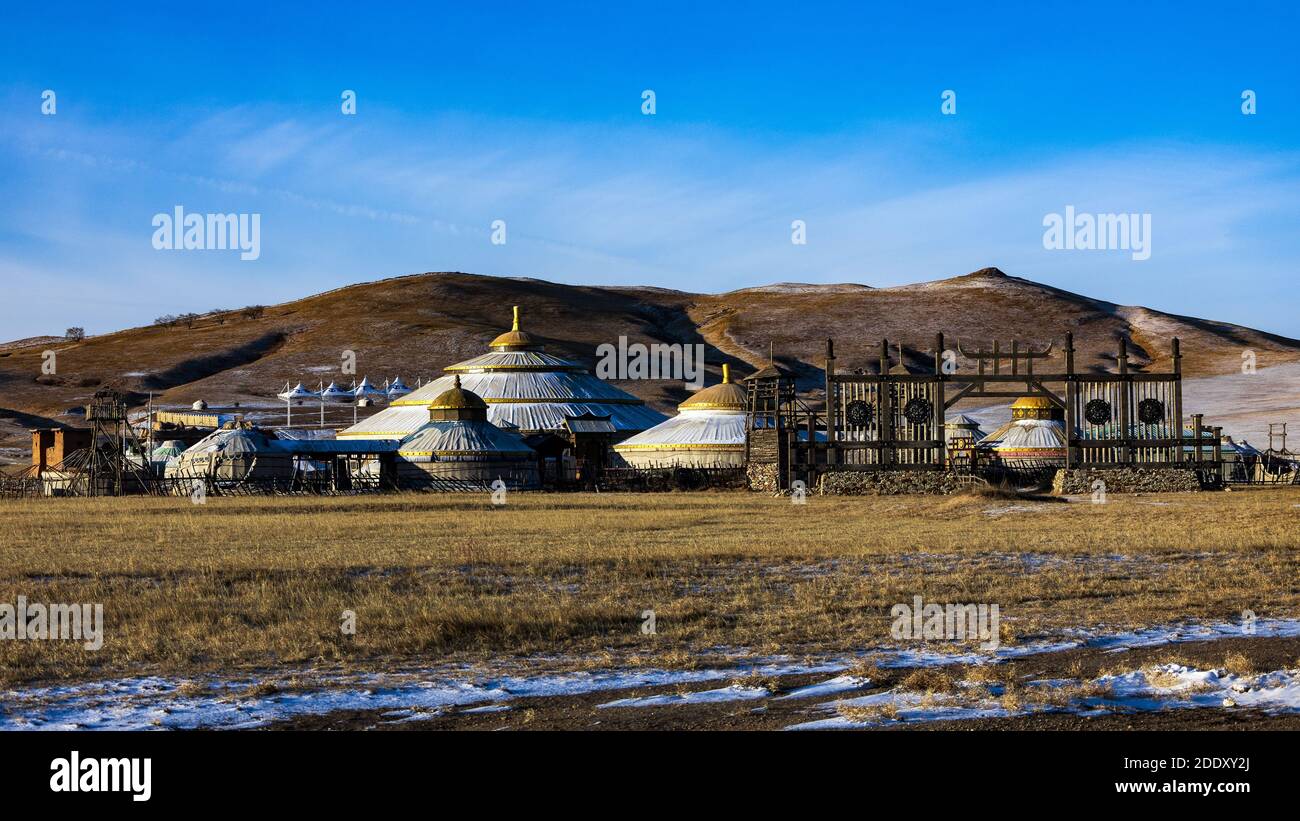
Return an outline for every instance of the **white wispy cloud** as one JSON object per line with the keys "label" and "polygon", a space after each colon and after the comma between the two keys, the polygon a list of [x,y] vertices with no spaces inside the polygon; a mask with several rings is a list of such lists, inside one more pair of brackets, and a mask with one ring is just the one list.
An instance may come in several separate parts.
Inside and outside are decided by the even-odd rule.
{"label": "white wispy cloud", "polygon": [[[773,144],[704,128],[645,124],[567,126],[443,117],[414,122],[368,106],[355,118],[249,106],[225,111],[175,114],[156,122],[61,120],[57,124],[1,115],[0,234],[7,270],[35,271],[54,280],[87,271],[130,287],[166,283],[172,311],[287,298],[359,280],[423,270],[455,269],[593,283],[645,284],[711,292],[781,280],[854,281],[885,285],[951,275],[988,265],[1103,298],[1254,324],[1300,336],[1300,326],[1284,306],[1261,304],[1259,294],[1287,282],[1298,242],[1281,217],[1300,207],[1300,158],[1227,146],[1154,144],[1100,146],[1022,162],[983,160],[970,147],[912,129],[879,129],[868,136]],[[151,216],[179,204],[191,211],[261,212],[263,255],[256,263],[241,263],[234,254],[156,252],[149,246]],[[1151,213],[1153,222],[1153,257],[1140,263],[1119,252],[1061,252],[1042,249],[1042,217],[1068,205],[1083,211]],[[64,319],[52,294],[48,306],[0,309],[12,337],[74,323],[102,330],[149,319],[107,304],[91,318]],[[790,222],[807,221],[808,245],[790,245]],[[490,244],[490,223],[507,220],[508,245]],[[1213,288],[1229,272],[1235,288]]]}

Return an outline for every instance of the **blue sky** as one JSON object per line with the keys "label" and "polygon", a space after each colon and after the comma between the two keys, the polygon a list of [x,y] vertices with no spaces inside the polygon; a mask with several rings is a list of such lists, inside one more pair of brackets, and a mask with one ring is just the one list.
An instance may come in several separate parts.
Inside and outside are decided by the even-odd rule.
{"label": "blue sky", "polygon": [[[1300,247],[1300,59],[1291,42],[1300,14],[1283,3],[1234,8],[1195,4],[936,4],[551,4],[423,4],[377,12],[353,4],[185,6],[26,5],[8,8],[0,36],[0,276],[15,297],[0,303],[0,337],[10,339],[84,326],[92,333],[148,322],[160,314],[284,301],[344,284],[428,270],[456,270],[594,284],[642,284],[711,292],[778,281],[855,282],[884,286],[946,277],[987,266],[1112,301],[1231,321],[1300,337],[1295,288]],[[180,205],[190,211],[261,214],[261,257],[249,262],[228,251],[155,251],[151,219]],[[1082,212],[1151,214],[1151,259],[1136,262],[1127,252],[1046,250],[1041,220],[1069,205]],[[1257,92],[1258,114],[1241,114],[1242,90]],[[339,111],[345,88],[357,93],[356,116]],[[807,223],[807,245],[789,242],[796,218]],[[940,94],[956,91],[957,114],[942,114]],[[45,88],[57,94],[57,114],[40,113]],[[508,225],[505,246],[489,241],[497,218]],[[657,94],[653,117],[640,111],[645,88]]]}

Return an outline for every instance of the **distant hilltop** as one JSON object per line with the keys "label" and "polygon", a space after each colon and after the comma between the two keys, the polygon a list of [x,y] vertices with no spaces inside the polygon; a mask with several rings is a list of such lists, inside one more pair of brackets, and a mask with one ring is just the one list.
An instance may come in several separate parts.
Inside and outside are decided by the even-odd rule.
{"label": "distant hilltop", "polygon": [[[246,405],[271,404],[286,382],[338,381],[342,353],[356,353],[357,378],[426,380],[440,375],[442,367],[475,356],[511,322],[511,305],[523,306],[529,332],[557,356],[592,364],[598,345],[618,342],[705,343],[712,383],[726,361],[737,379],[768,363],[769,350],[810,388],[819,383],[826,337],[834,337],[840,369],[870,368],[878,359],[881,337],[901,345],[904,357],[918,367],[931,362],[934,333],[970,346],[1015,339],[1038,346],[1074,332],[1080,367],[1110,368],[1117,337],[1127,338],[1134,365],[1167,366],[1169,337],[1181,337],[1188,377],[1238,373],[1243,349],[1254,350],[1261,368],[1300,361],[1300,341],[1214,320],[1177,316],[1146,307],[1123,306],[1054,288],[988,266],[960,276],[888,288],[851,284],[782,283],[717,294],[698,294],[652,287],[578,286],[533,279],[446,272],[415,274],[345,287],[281,305],[235,310],[75,340],[48,337],[0,346],[0,426],[0,439],[18,435],[17,420],[77,421],[61,416],[102,386],[117,388],[139,402],[151,392],[160,404],[188,405],[197,400]],[[659,410],[670,410],[687,395],[680,382],[629,381],[619,385]],[[43,376],[40,357],[47,348],[58,353],[58,373]]]}

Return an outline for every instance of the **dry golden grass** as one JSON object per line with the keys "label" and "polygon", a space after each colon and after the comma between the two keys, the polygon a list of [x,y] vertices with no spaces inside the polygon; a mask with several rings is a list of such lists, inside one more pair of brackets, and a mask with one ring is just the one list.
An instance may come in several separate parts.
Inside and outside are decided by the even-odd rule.
{"label": "dry golden grass", "polygon": [[946,669],[935,667],[921,667],[909,674],[900,682],[899,687],[903,690],[931,694],[946,694],[955,692],[958,688],[958,681]]}
{"label": "dry golden grass", "polygon": [[[989,517],[989,498],[811,498],[806,506],[752,494],[582,495],[516,494],[500,509],[478,496],[401,495],[357,498],[211,499],[201,507],[182,499],[0,501],[0,601],[104,603],[106,634],[103,650],[90,653],[75,642],[0,641],[0,679],[11,682],[145,672],[181,674],[266,666],[457,661],[549,654],[577,667],[637,663],[690,667],[725,648],[744,648],[756,654],[846,652],[891,644],[889,607],[922,594],[927,602],[998,603],[1005,642],[1049,628],[1101,624],[1128,627],[1192,618],[1234,619],[1245,607],[1270,618],[1300,611],[1299,495],[1283,491],[1167,496],[1155,507],[1150,497],[1112,497],[1107,505],[1021,502],[1034,510]],[[357,613],[356,636],[339,632],[343,610]],[[642,611],[655,610],[656,634],[642,634]]]}
{"label": "dry golden grass", "polygon": [[1242,653],[1238,652],[1233,652],[1225,656],[1222,667],[1227,673],[1238,676],[1250,676],[1255,675],[1258,671],[1254,663],[1249,657]]}
{"label": "dry golden grass", "polygon": [[867,724],[872,724],[899,720],[899,713],[897,705],[891,701],[865,705],[857,705],[841,704],[837,706],[836,711],[840,716],[850,721]]}

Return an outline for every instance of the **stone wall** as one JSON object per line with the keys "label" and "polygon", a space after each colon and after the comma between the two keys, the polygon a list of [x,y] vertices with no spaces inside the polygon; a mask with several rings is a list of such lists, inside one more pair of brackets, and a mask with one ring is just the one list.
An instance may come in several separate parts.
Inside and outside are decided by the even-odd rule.
{"label": "stone wall", "polygon": [[1056,472],[1053,484],[1053,493],[1060,495],[1087,495],[1092,493],[1092,483],[1099,478],[1103,482],[1107,493],[1143,493],[1190,492],[1202,490],[1196,471],[1187,468],[1167,467],[1134,467],[1106,469],[1061,469]]}
{"label": "stone wall", "polygon": [[946,471],[881,470],[877,471],[835,471],[821,474],[817,490],[823,495],[889,495],[912,494],[949,495],[971,485],[970,477]]}
{"label": "stone wall", "polygon": [[775,493],[779,491],[778,472],[778,466],[774,464],[759,464],[751,462],[746,467],[746,473],[750,490],[758,492]]}
{"label": "stone wall", "polygon": [[782,460],[782,450],[783,438],[777,430],[771,429],[760,429],[748,431],[748,458],[751,463],[764,464],[779,464]]}

